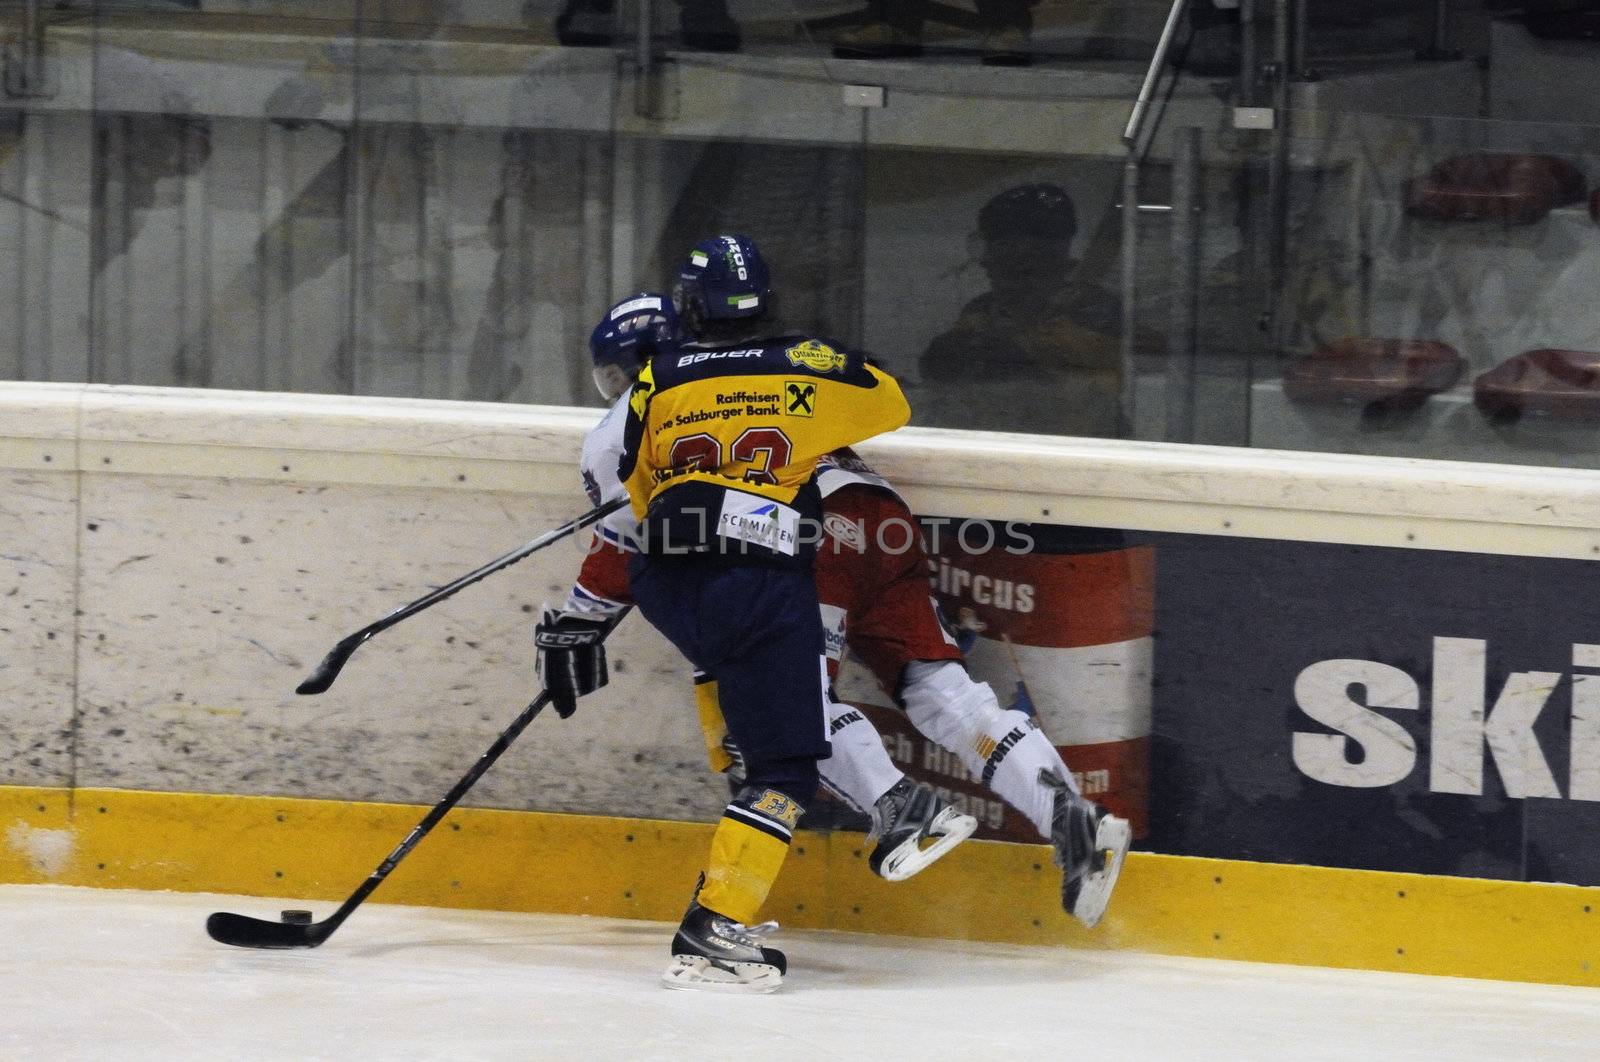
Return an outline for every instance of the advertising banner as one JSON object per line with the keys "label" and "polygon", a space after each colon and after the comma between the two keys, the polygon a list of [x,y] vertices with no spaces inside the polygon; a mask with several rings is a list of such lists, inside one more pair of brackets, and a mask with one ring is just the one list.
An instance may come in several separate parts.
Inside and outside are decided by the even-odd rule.
{"label": "advertising banner", "polygon": [[[1600,885],[1600,632],[1595,565],[1583,561],[1176,534],[1153,534],[923,517],[931,590],[976,677],[992,685],[1002,706],[1033,713],[1090,797],[1133,820],[1140,847],[1163,853],[1478,877]],[[979,819],[980,837],[1037,842],[1040,836],[945,750],[924,738],[859,665],[845,665],[839,692],[868,712],[898,764]],[[1008,535],[1027,537],[1031,548],[1007,551]]]}
{"label": "advertising banner", "polygon": [[1598,569],[1592,562],[1465,553],[1183,535],[1150,536],[1157,554],[1157,622],[1151,847],[1164,852],[1371,869],[1592,884],[1600,882],[1600,695],[1600,615],[1594,605]]}
{"label": "advertising banner", "polygon": [[[1153,552],[1148,545],[1130,545],[1120,532],[934,517],[922,519],[933,596],[964,653],[970,674],[992,686],[1001,707],[1031,714],[1058,749],[1086,795],[1131,820],[1137,837],[1147,830],[1153,603]],[[862,670],[847,663],[840,694],[863,708],[878,728],[899,767],[929,783],[980,822],[979,837],[1036,842],[1041,839],[1025,819],[970,773],[955,755],[921,735]]]}

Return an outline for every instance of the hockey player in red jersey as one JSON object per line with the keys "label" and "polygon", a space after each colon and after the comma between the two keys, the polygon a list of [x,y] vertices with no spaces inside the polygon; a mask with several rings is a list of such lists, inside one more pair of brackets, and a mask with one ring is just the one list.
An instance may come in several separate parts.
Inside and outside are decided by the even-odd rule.
{"label": "hockey player in red jersey", "polygon": [[1067,767],[1032,715],[1000,707],[992,688],[968,675],[959,646],[942,624],[929,587],[930,564],[912,513],[890,484],[847,449],[831,454],[819,464],[818,483],[824,497],[824,540],[817,552],[817,586],[830,653],[830,673],[836,674],[846,644],[904,710],[918,731],[960,758],[967,771],[1024,815],[1053,847],[1056,864],[1062,868],[1063,908],[1092,928],[1104,913],[1131,839],[1130,824],[1084,799]]}

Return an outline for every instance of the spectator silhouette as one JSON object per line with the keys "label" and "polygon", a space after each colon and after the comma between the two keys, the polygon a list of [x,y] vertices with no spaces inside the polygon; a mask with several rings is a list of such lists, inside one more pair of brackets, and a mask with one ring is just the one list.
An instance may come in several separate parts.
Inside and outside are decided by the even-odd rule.
{"label": "spectator silhouette", "polygon": [[1121,357],[1121,312],[1118,297],[1085,276],[1070,252],[1077,228],[1072,198],[1056,184],[1038,183],[1014,187],[995,196],[979,210],[977,222],[978,262],[989,278],[991,290],[969,301],[949,330],[933,339],[920,361],[922,388],[916,408],[919,423],[950,427],[1114,437],[1120,429]]}

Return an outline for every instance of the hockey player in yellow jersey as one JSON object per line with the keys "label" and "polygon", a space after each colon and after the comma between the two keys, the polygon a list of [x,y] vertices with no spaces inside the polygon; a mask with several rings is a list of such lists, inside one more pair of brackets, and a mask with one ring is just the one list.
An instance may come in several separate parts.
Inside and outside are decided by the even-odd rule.
{"label": "hockey player in yellow jersey", "polygon": [[619,473],[638,519],[640,551],[630,563],[629,582],[640,611],[714,683],[729,734],[744,754],[747,783],[727,806],[713,837],[708,864],[672,944],[672,961],[662,979],[667,986],[728,991],[772,991],[786,972],[783,953],[760,942],[772,925],[751,926],[784,862],[795,824],[818,785],[817,761],[829,755],[826,727],[826,659],[812,566],[821,531],[821,498],[813,477],[820,456],[907,423],[910,410],[896,380],[869,364],[861,354],[808,335],[767,336],[771,295],[766,267],[751,240],[730,234],[697,243],[680,275],[679,309],[693,343],[652,359],[632,388]]}
{"label": "hockey player in yellow jersey", "polygon": [[909,409],[896,381],[861,359],[811,337],[790,336],[697,349],[696,345],[646,366],[633,388],[627,427],[624,481],[646,534],[659,534],[664,542],[697,551],[758,554],[773,564],[809,564],[798,540],[802,520],[820,520],[820,500],[811,481],[819,458],[834,449],[905,424]]}

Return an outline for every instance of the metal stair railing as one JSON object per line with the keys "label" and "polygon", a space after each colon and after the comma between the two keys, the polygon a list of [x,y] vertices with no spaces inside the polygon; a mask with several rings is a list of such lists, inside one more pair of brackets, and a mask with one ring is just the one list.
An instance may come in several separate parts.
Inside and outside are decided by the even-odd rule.
{"label": "metal stair railing", "polygon": [[1139,202],[1140,171],[1179,75],[1172,73],[1168,94],[1158,97],[1156,92],[1189,0],[1174,0],[1129,116],[1122,138],[1127,147],[1122,176],[1121,362],[1122,372],[1121,415],[1125,431],[1137,437],[1137,372],[1138,221],[1141,213],[1173,213],[1172,236],[1178,298],[1173,300],[1173,341],[1178,347],[1168,359],[1165,392],[1165,437],[1172,441],[1192,441],[1194,432],[1194,397],[1196,378],[1196,304],[1198,296],[1199,228],[1191,215],[1200,208],[1198,131],[1189,129],[1180,141],[1173,183],[1172,205],[1143,204]]}

